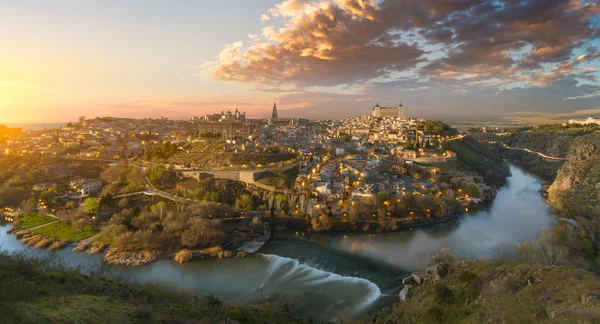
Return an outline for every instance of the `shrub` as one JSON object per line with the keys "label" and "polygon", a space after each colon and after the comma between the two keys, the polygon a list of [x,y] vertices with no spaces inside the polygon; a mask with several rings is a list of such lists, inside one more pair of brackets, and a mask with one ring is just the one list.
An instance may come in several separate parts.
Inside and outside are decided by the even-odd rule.
{"label": "shrub", "polygon": [[181,250],[175,255],[174,260],[179,263],[183,263],[188,261],[192,259],[193,255],[191,251],[186,249],[182,249],[184,250]]}
{"label": "shrub", "polygon": [[439,283],[434,286],[434,296],[436,301],[440,303],[451,304],[454,300],[454,295],[453,291],[443,284]]}

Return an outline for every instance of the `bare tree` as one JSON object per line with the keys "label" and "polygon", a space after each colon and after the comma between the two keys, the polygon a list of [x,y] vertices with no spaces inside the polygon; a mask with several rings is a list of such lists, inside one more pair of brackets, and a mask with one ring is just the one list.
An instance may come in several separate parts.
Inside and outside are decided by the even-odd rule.
{"label": "bare tree", "polygon": [[297,205],[298,195],[294,194],[293,193],[290,197],[289,203],[291,211],[292,210],[297,210],[295,209],[299,207],[295,206]]}
{"label": "bare tree", "polygon": [[273,193],[270,193],[267,198],[267,201],[269,210],[273,209],[274,201],[275,197]]}
{"label": "bare tree", "polygon": [[300,214],[304,214],[305,210],[306,210],[306,206],[307,198],[305,194],[303,194],[299,196],[299,212]]}

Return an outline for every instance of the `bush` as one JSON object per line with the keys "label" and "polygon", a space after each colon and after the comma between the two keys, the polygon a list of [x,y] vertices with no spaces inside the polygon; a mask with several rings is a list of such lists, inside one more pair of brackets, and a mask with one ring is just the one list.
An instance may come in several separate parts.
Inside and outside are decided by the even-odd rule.
{"label": "bush", "polygon": [[453,303],[454,299],[454,295],[453,291],[443,284],[439,283],[434,286],[434,296],[435,300],[439,303],[449,304]]}
{"label": "bush", "polygon": [[184,249],[182,250],[181,250],[175,255],[174,260],[179,263],[183,263],[188,261],[192,259],[193,255],[193,254],[190,250]]}
{"label": "bush", "polygon": [[458,262],[459,261],[458,257],[456,257],[451,249],[447,248],[443,248],[439,250],[436,253],[429,257],[430,261],[430,263],[435,264],[442,263],[449,264],[453,264]]}

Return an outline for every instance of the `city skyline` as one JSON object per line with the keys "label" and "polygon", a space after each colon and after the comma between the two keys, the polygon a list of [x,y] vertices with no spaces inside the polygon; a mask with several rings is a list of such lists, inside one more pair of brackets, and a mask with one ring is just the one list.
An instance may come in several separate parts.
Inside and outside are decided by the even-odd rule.
{"label": "city skyline", "polygon": [[391,107],[403,102],[408,116],[453,120],[503,121],[537,123],[600,115],[600,85],[598,81],[600,62],[600,6],[597,1],[538,1],[336,0],[272,0],[256,2],[231,0],[221,2],[167,3],[156,1],[104,2],[100,5],[89,2],[0,1],[0,34],[5,45],[0,55],[0,123],[33,123],[73,121],[82,114],[90,118],[101,116],[184,119],[237,108],[248,113],[248,118],[267,118],[276,100],[281,117],[338,118],[369,114],[375,103]]}

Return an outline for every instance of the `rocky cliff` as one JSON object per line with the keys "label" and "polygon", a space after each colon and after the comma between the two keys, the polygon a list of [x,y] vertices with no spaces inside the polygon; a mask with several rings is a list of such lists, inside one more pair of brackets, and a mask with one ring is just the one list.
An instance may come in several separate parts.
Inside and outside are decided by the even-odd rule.
{"label": "rocky cliff", "polygon": [[555,180],[548,190],[549,200],[552,205],[563,212],[568,216],[582,216],[588,218],[600,218],[600,133],[591,133],[589,134],[577,137],[570,141],[567,157],[567,162],[562,166],[558,172]]}

